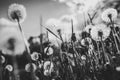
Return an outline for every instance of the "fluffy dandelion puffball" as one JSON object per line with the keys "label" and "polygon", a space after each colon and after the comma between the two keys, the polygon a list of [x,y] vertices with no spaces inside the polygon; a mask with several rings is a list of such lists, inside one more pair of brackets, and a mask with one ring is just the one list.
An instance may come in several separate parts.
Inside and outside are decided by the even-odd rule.
{"label": "fluffy dandelion puffball", "polygon": [[104,11],[103,12],[101,15],[101,19],[106,22],[110,22],[110,19],[114,21],[117,17],[118,14],[116,9],[112,8],[109,8]]}
{"label": "fluffy dandelion puffball", "polygon": [[97,25],[91,29],[91,36],[93,40],[97,41],[101,41],[102,38],[103,41],[107,39],[110,34],[111,30],[111,29],[104,24],[99,24]]}
{"label": "fluffy dandelion puffball", "polygon": [[22,55],[23,51],[24,53],[25,47],[24,42],[20,32],[18,31],[16,27],[6,27],[0,30],[0,50],[4,51],[5,53],[4,54],[13,56],[18,55]]}
{"label": "fluffy dandelion puffball", "polygon": [[25,20],[26,16],[26,9],[23,5],[14,3],[15,4],[11,4],[9,7],[8,12],[8,18],[12,21],[16,22],[19,21],[21,23]]}

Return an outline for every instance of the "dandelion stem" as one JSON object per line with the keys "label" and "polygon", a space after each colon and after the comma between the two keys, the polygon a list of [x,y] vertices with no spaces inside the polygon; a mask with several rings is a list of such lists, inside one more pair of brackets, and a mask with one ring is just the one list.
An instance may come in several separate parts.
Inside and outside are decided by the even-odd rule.
{"label": "dandelion stem", "polygon": [[[115,43],[118,53],[120,54],[120,52],[119,47],[118,47],[116,38],[115,34],[117,34],[114,27],[114,23],[111,18],[111,15],[107,16],[109,17],[111,24],[112,24],[111,29],[113,28],[112,32]],[[119,39],[118,38],[118,40],[119,40]]]}
{"label": "dandelion stem", "polygon": [[[17,20],[19,29],[20,29],[24,42],[28,55],[27,56],[30,63],[30,66],[32,66],[32,60],[31,59],[29,45],[28,47],[27,41],[25,37],[24,33],[20,24],[19,20]],[[32,80],[35,80],[32,78],[35,78],[34,72],[31,70],[31,72]]]}

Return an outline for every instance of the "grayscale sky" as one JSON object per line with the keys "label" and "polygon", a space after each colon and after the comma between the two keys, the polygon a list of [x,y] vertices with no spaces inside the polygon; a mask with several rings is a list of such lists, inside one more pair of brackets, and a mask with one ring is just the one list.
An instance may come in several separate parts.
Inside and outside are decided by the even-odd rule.
{"label": "grayscale sky", "polygon": [[57,2],[50,0],[0,0],[0,18],[4,17],[7,18],[7,11],[10,4],[15,3],[23,4],[26,8],[27,12],[27,19],[22,23],[23,29],[27,38],[32,35],[32,36],[37,35],[39,35],[40,31],[40,15],[42,15],[44,24],[46,20],[50,18],[58,18],[63,15],[66,14],[70,13],[69,12],[69,11],[66,5],[61,3],[61,4]]}

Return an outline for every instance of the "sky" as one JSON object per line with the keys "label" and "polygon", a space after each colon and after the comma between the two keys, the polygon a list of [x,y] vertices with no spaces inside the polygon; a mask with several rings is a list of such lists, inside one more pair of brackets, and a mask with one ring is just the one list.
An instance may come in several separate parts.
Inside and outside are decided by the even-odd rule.
{"label": "sky", "polygon": [[[67,15],[72,15],[70,14],[74,15],[77,20],[78,23],[77,26],[74,26],[78,31],[83,29],[84,27],[85,22],[84,22],[87,18],[88,20],[88,14],[83,13],[75,14],[80,11],[80,12],[86,8],[84,6],[82,10],[81,9],[79,3],[80,0],[5,0],[0,0],[0,18],[7,18],[7,14],[8,8],[11,4],[16,3],[18,3],[24,5],[26,9],[27,13],[27,17],[25,21],[21,24],[26,37],[27,38],[29,38],[31,36],[37,36],[39,35],[41,30],[40,29],[40,16],[42,16],[43,21],[42,21],[44,26],[46,22],[50,20],[48,19],[60,19],[62,16]],[[92,7],[88,7],[94,4],[94,5],[99,1],[103,1],[101,0],[92,0],[94,2],[91,2],[91,0],[82,0],[81,1],[85,2],[87,10],[88,9]],[[111,1],[118,1],[116,0],[103,0],[107,3]],[[97,19],[94,19],[95,22],[98,22],[99,19],[95,18]],[[59,26],[65,28],[67,26],[65,25],[61,25],[63,26]],[[67,1],[65,2],[60,2],[62,1]],[[71,5],[70,1],[73,3]],[[94,6],[93,8],[95,8]],[[77,2],[74,2],[75,1]],[[86,2],[87,1],[89,2]]]}
{"label": "sky", "polygon": [[49,0],[0,0],[0,18],[7,18],[7,12],[9,5],[11,5],[13,3],[17,3],[22,4],[26,7],[27,13],[27,17],[25,21],[21,24],[23,28],[24,34],[25,32],[25,35],[27,38],[31,36],[36,36],[40,34],[40,16],[42,16],[43,20],[43,24],[45,23],[47,19],[52,18],[58,18],[62,16],[62,15],[69,14],[69,10],[67,6],[65,4],[61,4],[55,1]]}

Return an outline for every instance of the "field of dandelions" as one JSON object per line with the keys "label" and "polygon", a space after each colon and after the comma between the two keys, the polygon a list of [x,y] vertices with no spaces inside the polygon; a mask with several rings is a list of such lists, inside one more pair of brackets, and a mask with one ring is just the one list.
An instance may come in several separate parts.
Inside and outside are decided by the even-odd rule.
{"label": "field of dandelions", "polygon": [[[8,9],[8,19],[4,18],[0,18],[0,80],[120,80],[120,28],[119,21],[117,21],[119,16],[119,12],[117,8],[111,7],[110,7],[103,9],[98,10],[95,11],[93,16],[89,14],[89,21],[88,19],[86,25],[82,31],[78,32],[74,30],[74,25],[75,21],[74,18],[69,18],[69,16],[65,17],[71,22],[70,27],[71,33],[63,34],[63,33],[62,29],[56,29],[56,33],[47,27],[43,26],[46,31],[46,33],[42,33],[38,36],[32,36],[27,40],[24,34],[24,32],[21,25],[24,21],[26,19],[27,13],[26,14],[27,9],[21,4],[11,4]],[[95,20],[98,20],[98,23],[94,23],[94,16],[98,16]],[[52,41],[49,37],[49,34],[55,37]],[[98,13],[101,12],[100,14]]]}

